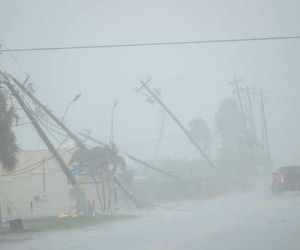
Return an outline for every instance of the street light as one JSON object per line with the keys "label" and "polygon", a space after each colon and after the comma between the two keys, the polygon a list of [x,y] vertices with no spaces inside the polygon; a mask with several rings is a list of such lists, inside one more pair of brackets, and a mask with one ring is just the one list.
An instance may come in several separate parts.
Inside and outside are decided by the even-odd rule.
{"label": "street light", "polygon": [[116,100],[113,105],[112,108],[111,117],[111,121],[110,136],[110,143],[113,143],[114,141],[114,116],[115,108],[117,107],[118,101],[119,100]]}
{"label": "street light", "polygon": [[70,106],[80,98],[82,94],[80,93],[76,95],[67,106],[64,112],[64,114],[62,118],[62,122],[63,122],[70,107]]}
{"label": "street light", "polygon": [[[111,119],[110,136],[110,141],[113,158],[113,173],[116,171],[118,163],[118,153],[116,145],[114,142],[114,115],[115,109],[117,106],[118,102],[116,99],[112,107],[111,115]],[[115,204],[119,203],[118,202],[118,198],[117,189],[115,185],[112,189],[114,196]]]}

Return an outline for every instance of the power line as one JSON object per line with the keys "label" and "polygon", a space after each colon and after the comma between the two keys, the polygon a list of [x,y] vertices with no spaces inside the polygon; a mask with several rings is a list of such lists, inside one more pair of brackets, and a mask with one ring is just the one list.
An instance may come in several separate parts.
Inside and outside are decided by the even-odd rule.
{"label": "power line", "polygon": [[241,38],[226,39],[204,40],[198,40],[176,41],[158,42],[138,43],[116,44],[91,45],[73,46],[49,47],[22,48],[2,49],[0,53],[11,52],[21,52],[44,51],[70,50],[94,49],[116,48],[131,47],[138,47],[161,46],[185,45],[201,44],[218,43],[246,42],[264,41],[275,40],[283,40],[300,39],[300,34],[295,36],[277,36],[263,37]]}
{"label": "power line", "polygon": [[55,124],[49,120],[42,117],[37,118],[42,122],[43,122],[44,125],[53,132],[54,132],[59,135],[66,138],[69,138],[68,135],[66,135],[62,129]]}
{"label": "power line", "polygon": [[212,168],[216,169],[216,167],[212,160],[210,158],[198,143],[196,142],[187,129],[182,123],[166,105],[154,91],[148,85],[148,84],[151,80],[151,78],[149,78],[145,81],[141,81],[141,86],[138,90],[144,89],[148,92],[151,97],[155,100],[172,119],[176,124],[182,131],[187,138],[188,138],[191,143],[197,150],[200,154],[207,162]]}
{"label": "power line", "polygon": [[[23,66],[21,64],[15,57],[12,53],[9,53],[9,55],[16,65],[19,67],[20,71],[22,71],[22,73],[23,73],[27,76],[29,76],[26,71],[25,71]],[[0,55],[3,50],[2,48],[1,50],[1,46],[3,46],[4,50],[9,50],[9,49],[4,43],[1,39],[0,42]]]}
{"label": "power line", "polygon": [[[22,175],[28,173],[29,173],[42,166],[44,162],[48,162],[50,160],[54,158],[54,156],[52,155],[46,158],[35,162],[26,167],[21,168],[17,169],[14,170],[8,173],[0,174],[0,176],[15,176]],[[70,149],[66,148],[63,150],[65,151],[60,154],[72,153],[72,152],[75,148]],[[66,141],[65,139],[57,148],[57,150],[61,150],[61,148],[64,144]]]}
{"label": "power line", "polygon": [[2,174],[0,176],[16,176],[21,175],[32,172],[34,170],[40,167],[41,167],[43,162],[46,162],[52,159],[54,157],[52,156],[42,160],[38,161],[26,167],[24,167],[8,173]]}
{"label": "power line", "polygon": [[121,146],[118,148],[125,149],[135,147],[143,146],[145,145],[149,145],[157,142],[162,139],[169,139],[175,136],[179,135],[181,135],[177,133],[175,134],[171,134],[164,136],[163,136],[160,138],[147,141],[139,143],[123,146]]}
{"label": "power line", "polygon": [[[51,128],[40,118],[36,117],[37,119],[44,128],[52,137],[59,145],[62,142],[53,134],[56,133],[58,134],[57,131],[55,131]],[[68,139],[68,138],[69,137],[65,136],[65,140]],[[65,135],[60,134],[58,135],[63,136]]]}

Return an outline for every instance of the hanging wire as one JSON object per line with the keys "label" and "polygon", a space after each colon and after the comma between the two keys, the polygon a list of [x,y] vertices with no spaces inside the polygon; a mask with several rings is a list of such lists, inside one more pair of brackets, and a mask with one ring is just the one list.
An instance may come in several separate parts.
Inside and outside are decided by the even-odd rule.
{"label": "hanging wire", "polygon": [[[33,80],[29,74],[27,73],[22,65],[16,58],[13,54],[12,52],[8,52],[8,54],[12,60],[17,66],[22,73],[32,81],[33,81]],[[9,49],[4,43],[1,39],[0,41],[0,46],[2,46],[5,50],[9,50]],[[1,49],[0,53],[3,52],[3,49]]]}
{"label": "hanging wire", "polygon": [[44,125],[46,123],[48,128],[52,130],[51,131],[59,135],[64,137],[68,137],[68,136],[63,129],[58,126],[54,123],[47,119],[47,120],[43,117],[39,117],[39,119],[43,121]]}
{"label": "hanging wire", "polygon": [[[27,173],[29,173],[42,166],[43,166],[44,163],[49,161],[50,160],[54,158],[54,156],[50,156],[45,159],[41,160],[40,160],[29,165],[29,166],[18,169],[15,170],[8,173],[2,174],[0,176],[16,176],[23,175]],[[66,149],[64,150],[66,151],[61,154],[69,153],[73,153],[73,151],[77,148],[75,147],[71,149]],[[67,140],[66,138],[58,147],[57,150],[61,150],[60,149]]]}

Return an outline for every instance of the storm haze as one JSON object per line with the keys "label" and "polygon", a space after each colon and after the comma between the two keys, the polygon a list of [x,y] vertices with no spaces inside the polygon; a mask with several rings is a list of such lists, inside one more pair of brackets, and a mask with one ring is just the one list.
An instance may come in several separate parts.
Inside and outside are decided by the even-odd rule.
{"label": "storm haze", "polygon": [[[235,76],[244,78],[241,85],[272,92],[267,97],[266,110],[272,158],[275,165],[286,164],[300,164],[300,157],[298,151],[300,147],[299,136],[300,115],[297,109],[300,103],[298,96],[300,89],[300,74],[298,69],[300,54],[299,40],[276,40],[268,41],[204,44],[144,47],[96,49],[72,51],[16,52],[12,54],[22,66],[18,66],[8,53],[1,53],[0,58],[1,68],[10,72],[22,81],[27,77],[23,70],[31,76],[38,97],[58,116],[62,117],[66,106],[76,94],[82,93],[81,98],[73,104],[66,118],[66,124],[79,133],[89,128],[96,138],[107,141],[110,128],[111,108],[116,99],[118,104],[115,115],[115,139],[120,146],[128,146],[157,139],[161,108],[156,104],[152,106],[145,102],[146,97],[145,93],[136,93],[135,89],[141,80],[152,77],[151,86],[161,88],[162,98],[184,124],[188,124],[193,118],[200,117],[206,120],[214,136],[216,145],[218,141],[214,124],[214,118],[221,101],[232,96],[232,86],[227,83]],[[25,1],[1,0],[0,17],[0,38],[3,48],[27,48],[92,45],[223,39],[280,36],[288,36],[297,34],[300,21],[298,12],[300,5],[298,1],[192,1]],[[159,156],[166,157],[175,153],[180,157],[200,157],[171,119],[166,118],[165,130]],[[17,128],[18,140],[21,148],[38,148],[43,146],[31,127]],[[139,148],[131,146],[130,151],[146,159],[152,158],[156,145],[152,143]],[[258,128],[260,116],[257,96],[254,105]]]}

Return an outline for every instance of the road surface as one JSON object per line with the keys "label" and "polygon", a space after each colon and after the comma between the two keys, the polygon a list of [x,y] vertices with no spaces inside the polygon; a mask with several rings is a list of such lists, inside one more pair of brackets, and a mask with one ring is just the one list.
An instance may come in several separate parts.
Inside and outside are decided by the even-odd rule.
{"label": "road surface", "polygon": [[156,209],[137,219],[115,223],[62,231],[46,232],[31,234],[21,234],[11,235],[9,239],[0,243],[0,250],[41,250],[45,249],[58,250],[92,250],[105,249],[136,250],[147,249],[152,250],[175,249],[183,250],[187,249],[240,250],[261,250],[279,250],[300,249],[300,194],[290,193],[280,196],[272,196],[265,187],[250,193],[242,194],[236,194],[224,197],[203,201],[186,202],[180,205],[176,204],[171,205],[175,210]]}

